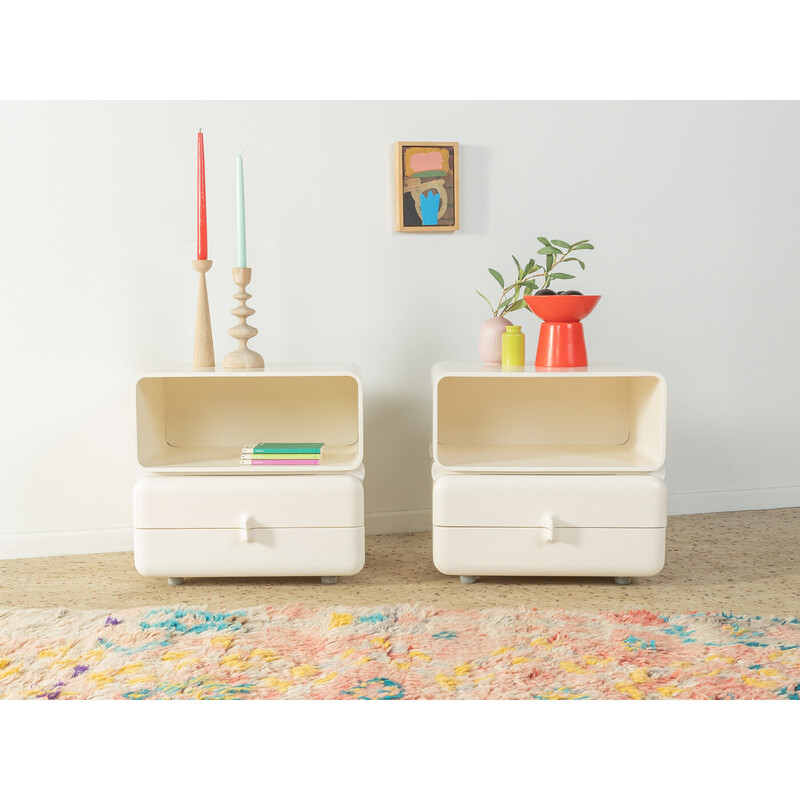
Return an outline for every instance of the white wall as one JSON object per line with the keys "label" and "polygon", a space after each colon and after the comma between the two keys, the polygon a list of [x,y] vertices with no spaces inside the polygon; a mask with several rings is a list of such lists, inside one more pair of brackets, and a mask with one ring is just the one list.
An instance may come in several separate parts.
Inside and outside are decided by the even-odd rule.
{"label": "white wall", "polygon": [[[361,365],[365,388],[366,512],[370,532],[425,529],[429,513],[430,366],[439,359],[476,360],[477,330],[489,310],[474,290],[496,295],[489,265],[508,274],[512,253],[525,260],[538,250],[537,234],[596,243],[574,288],[604,296],[585,326],[590,359],[621,361],[660,371],[668,381],[668,480],[670,513],[800,505],[798,326],[800,283],[796,235],[800,212],[800,104],[793,102],[51,102],[0,104],[0,233],[4,278],[0,304],[2,454],[0,458],[0,557],[130,547],[131,487],[138,474],[132,444],[132,380],[137,373],[191,360],[197,276],[190,266],[195,253],[195,133],[202,126],[206,142],[211,308],[217,359],[229,350],[235,250],[234,160],[244,153],[251,302],[260,334],[251,344],[271,362],[349,360]],[[393,143],[399,139],[460,142],[462,231],[453,234],[418,235],[393,232]],[[535,346],[537,323],[527,311],[514,314]]]}

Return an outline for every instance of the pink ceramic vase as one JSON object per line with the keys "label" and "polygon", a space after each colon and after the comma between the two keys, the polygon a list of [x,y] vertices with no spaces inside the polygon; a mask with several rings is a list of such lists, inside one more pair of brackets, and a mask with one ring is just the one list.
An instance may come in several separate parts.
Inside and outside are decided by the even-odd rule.
{"label": "pink ceramic vase", "polygon": [[502,336],[506,327],[512,323],[503,316],[493,316],[485,321],[481,326],[479,332],[478,350],[479,356],[484,363],[489,364],[501,364],[501,350]]}

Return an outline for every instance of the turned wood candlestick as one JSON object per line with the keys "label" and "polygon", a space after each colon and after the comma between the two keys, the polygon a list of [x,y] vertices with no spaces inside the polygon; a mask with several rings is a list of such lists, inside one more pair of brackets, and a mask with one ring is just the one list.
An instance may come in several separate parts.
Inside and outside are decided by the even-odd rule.
{"label": "turned wood candlestick", "polygon": [[193,267],[199,274],[194,345],[193,360],[193,367],[211,367],[215,366],[212,334],[205,273],[212,267],[212,260],[192,260]]}
{"label": "turned wood candlestick", "polygon": [[246,322],[247,318],[256,312],[246,305],[246,301],[252,297],[245,289],[251,279],[251,268],[235,268],[232,270],[234,283],[239,287],[239,291],[233,296],[240,304],[229,313],[239,318],[238,324],[228,330],[228,334],[238,341],[238,349],[226,354],[222,364],[223,368],[237,369],[260,368],[264,367],[264,358],[259,354],[249,349],[247,341],[258,333],[257,329]]}

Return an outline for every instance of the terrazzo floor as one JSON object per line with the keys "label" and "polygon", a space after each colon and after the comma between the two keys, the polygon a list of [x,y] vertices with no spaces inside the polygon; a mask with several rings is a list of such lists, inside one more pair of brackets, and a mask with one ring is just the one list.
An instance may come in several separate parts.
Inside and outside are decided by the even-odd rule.
{"label": "terrazzo floor", "polygon": [[280,606],[298,601],[310,606],[363,606],[416,603],[444,608],[481,608],[500,606],[622,611],[641,608],[669,614],[696,611],[722,611],[745,615],[800,616],[800,508],[674,516],[668,519],[666,564],[661,574],[622,587],[605,578],[482,577],[472,585],[461,585],[459,578],[438,573],[431,560],[431,533],[378,535],[366,537],[366,567],[355,576],[341,578],[336,585],[322,585],[318,577],[297,578],[189,579],[180,587],[169,587],[165,579],[141,577],[135,570],[131,552],[0,561],[0,607],[102,609],[182,604],[197,605],[213,610],[228,610],[258,605]]}

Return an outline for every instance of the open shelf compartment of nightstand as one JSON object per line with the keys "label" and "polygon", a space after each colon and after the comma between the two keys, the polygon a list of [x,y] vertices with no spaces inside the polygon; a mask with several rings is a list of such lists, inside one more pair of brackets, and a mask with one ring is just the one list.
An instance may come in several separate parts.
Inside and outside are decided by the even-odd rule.
{"label": "open shelf compartment of nightstand", "polygon": [[[346,471],[358,468],[363,458],[362,432],[363,427],[361,378],[353,371],[296,368],[292,370],[214,371],[163,373],[141,376],[136,383],[136,410],[137,454],[139,465],[153,472],[176,472],[188,474],[259,474]],[[325,448],[319,465],[245,467],[239,463],[242,447],[263,441],[280,442],[324,442]]]}
{"label": "open shelf compartment of nightstand", "polygon": [[434,372],[433,459],[437,467],[458,472],[634,473],[653,472],[663,467],[665,459],[665,382],[659,374],[644,372],[619,373],[612,370],[541,371],[531,367],[517,372],[504,372],[499,369],[468,371],[453,365],[438,365]]}

